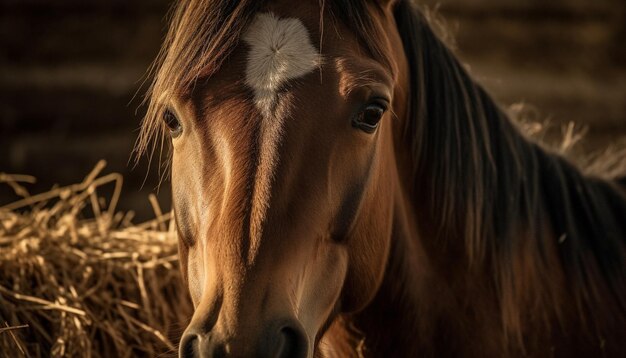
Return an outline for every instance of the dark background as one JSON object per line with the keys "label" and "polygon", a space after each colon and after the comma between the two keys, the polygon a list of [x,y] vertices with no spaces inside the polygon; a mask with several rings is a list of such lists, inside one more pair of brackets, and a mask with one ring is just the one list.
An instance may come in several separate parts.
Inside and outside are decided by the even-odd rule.
{"label": "dark background", "polygon": [[[148,171],[144,163],[134,170],[128,163],[144,109],[140,107],[141,93],[135,97],[147,68],[157,53],[165,31],[165,20],[170,0],[0,0],[0,172],[31,174],[39,178],[39,182],[31,187],[33,192],[49,189],[55,182],[64,185],[81,181],[100,158],[108,161],[107,171],[123,172],[126,181],[122,209],[136,209],[144,219],[151,215],[146,195],[155,189],[158,181],[155,167],[148,175],[143,191],[138,191]],[[477,79],[505,106],[521,102],[531,105],[538,120],[544,118],[556,125],[570,121],[590,127],[586,140],[594,148],[624,137],[626,133],[626,0],[425,0],[426,5],[440,4],[440,13],[454,39],[456,51]],[[0,207],[16,197],[5,187],[0,187]],[[168,182],[164,182],[160,195],[161,203],[168,205]]]}

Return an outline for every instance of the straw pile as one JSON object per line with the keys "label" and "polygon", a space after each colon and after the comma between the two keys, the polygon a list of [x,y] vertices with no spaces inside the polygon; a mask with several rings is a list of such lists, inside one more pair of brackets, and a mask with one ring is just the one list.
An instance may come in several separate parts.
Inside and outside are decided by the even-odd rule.
{"label": "straw pile", "polygon": [[589,127],[570,121],[561,125],[553,123],[541,115],[536,108],[525,103],[517,103],[506,108],[506,112],[517,127],[528,139],[538,144],[548,151],[562,156],[582,170],[585,174],[610,180],[617,178],[624,178],[626,174],[626,137],[611,138],[608,142],[597,143],[593,146],[589,146]]}
{"label": "straw pile", "polygon": [[[0,174],[0,182],[11,186],[23,199],[0,208],[0,357],[99,357],[174,356],[177,337],[185,326],[184,320],[190,317],[191,308],[177,268],[177,243],[170,215],[161,213],[155,198],[151,197],[157,218],[141,225],[131,225],[132,215],[114,211],[120,196],[122,177],[116,173],[98,177],[105,164],[101,161],[82,183],[52,190],[32,197],[20,183],[34,181],[28,176]],[[98,195],[99,187],[103,192],[108,187],[112,194],[108,201]]]}

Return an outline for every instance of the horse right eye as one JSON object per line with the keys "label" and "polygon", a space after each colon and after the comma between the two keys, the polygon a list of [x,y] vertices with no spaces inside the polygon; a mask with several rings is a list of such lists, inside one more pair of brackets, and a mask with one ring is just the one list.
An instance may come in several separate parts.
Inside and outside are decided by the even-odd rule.
{"label": "horse right eye", "polygon": [[375,132],[378,127],[379,123],[386,111],[386,107],[382,104],[378,103],[371,103],[364,108],[352,122],[353,127],[358,128],[365,132],[370,134]]}
{"label": "horse right eye", "polygon": [[175,138],[179,136],[182,132],[182,126],[180,122],[176,116],[172,111],[168,110],[166,110],[163,115],[163,120],[166,125],[168,128],[172,137]]}

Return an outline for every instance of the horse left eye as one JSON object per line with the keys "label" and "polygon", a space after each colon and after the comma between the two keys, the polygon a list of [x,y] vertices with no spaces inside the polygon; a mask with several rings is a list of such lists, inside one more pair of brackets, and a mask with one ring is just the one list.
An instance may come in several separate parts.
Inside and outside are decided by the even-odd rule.
{"label": "horse left eye", "polygon": [[168,110],[166,110],[163,115],[163,120],[168,128],[170,132],[172,137],[174,138],[178,137],[181,133],[182,131],[182,127],[180,122],[176,116],[172,111]]}
{"label": "horse left eye", "polygon": [[353,126],[362,130],[368,133],[373,133],[377,128],[386,110],[386,108],[380,104],[374,103],[366,106],[353,121]]}

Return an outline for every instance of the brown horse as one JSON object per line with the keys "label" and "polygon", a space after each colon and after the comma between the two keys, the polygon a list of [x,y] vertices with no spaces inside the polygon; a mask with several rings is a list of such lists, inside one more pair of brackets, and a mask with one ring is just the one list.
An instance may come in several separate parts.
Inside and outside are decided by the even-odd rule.
{"label": "brown horse", "polygon": [[626,194],[613,182],[584,176],[569,163],[524,138],[484,90],[472,80],[447,47],[433,34],[424,15],[408,0],[261,1],[253,0],[188,0],[177,5],[151,88],[149,109],[138,144],[139,152],[158,146],[157,134],[169,133],[172,149],[171,170],[174,209],[179,237],[181,267],[196,309],[180,345],[180,357],[357,357],[411,357],[624,356],[626,349]]}

